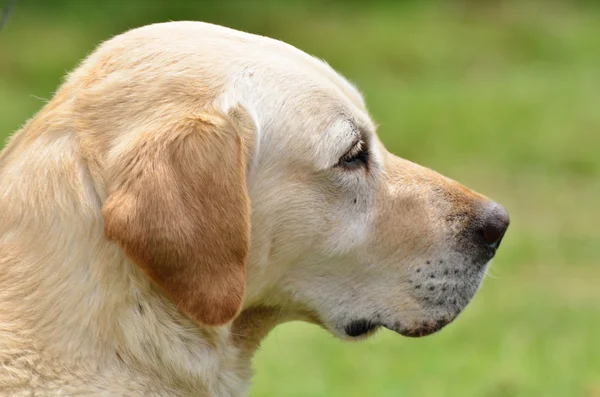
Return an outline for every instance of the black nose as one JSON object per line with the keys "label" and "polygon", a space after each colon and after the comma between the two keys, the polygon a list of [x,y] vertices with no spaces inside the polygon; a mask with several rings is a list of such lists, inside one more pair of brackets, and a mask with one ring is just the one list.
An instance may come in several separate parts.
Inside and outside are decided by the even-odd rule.
{"label": "black nose", "polygon": [[510,223],[509,215],[503,206],[494,202],[489,202],[485,207],[482,221],[482,231],[484,240],[489,244],[495,247],[499,245]]}

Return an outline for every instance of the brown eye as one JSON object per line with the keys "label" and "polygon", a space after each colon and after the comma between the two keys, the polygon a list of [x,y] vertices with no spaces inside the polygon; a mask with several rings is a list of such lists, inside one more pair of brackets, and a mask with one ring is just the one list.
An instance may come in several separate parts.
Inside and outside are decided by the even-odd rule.
{"label": "brown eye", "polygon": [[346,169],[355,169],[361,167],[367,166],[368,164],[369,153],[367,147],[361,139],[356,145],[340,158],[340,160],[337,165]]}

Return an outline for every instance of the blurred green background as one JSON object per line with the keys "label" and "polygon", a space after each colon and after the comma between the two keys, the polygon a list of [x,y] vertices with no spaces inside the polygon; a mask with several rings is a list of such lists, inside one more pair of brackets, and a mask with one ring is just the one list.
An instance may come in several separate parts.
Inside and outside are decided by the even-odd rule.
{"label": "blurred green background", "polygon": [[340,342],[317,327],[296,323],[281,326],[271,334],[254,360],[256,372],[250,396],[306,397],[311,396],[383,397],[400,396],[545,396],[600,396],[600,4],[592,1],[362,1],[153,1],[19,0],[0,36],[0,138],[5,139],[49,100],[64,74],[75,67],[99,42],[125,30],[151,22],[187,19],[208,21],[281,39],[325,60],[355,83],[364,93],[383,140],[392,152],[433,168],[503,203],[511,213],[512,224],[482,290],[460,318],[440,333],[424,339],[406,339],[385,330],[369,341],[358,343]]}

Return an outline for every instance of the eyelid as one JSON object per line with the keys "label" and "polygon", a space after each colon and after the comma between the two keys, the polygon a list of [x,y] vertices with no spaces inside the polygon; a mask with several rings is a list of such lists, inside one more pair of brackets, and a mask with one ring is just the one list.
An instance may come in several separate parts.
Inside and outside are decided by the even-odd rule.
{"label": "eyelid", "polygon": [[341,159],[348,157],[350,155],[354,155],[364,149],[364,141],[361,137],[357,137],[357,138],[352,144],[348,150],[341,156]]}
{"label": "eyelid", "polygon": [[353,170],[363,166],[368,170],[369,165],[368,161],[369,153],[368,145],[366,145],[364,139],[358,139],[355,143],[338,161],[334,167],[340,167],[349,170]]}

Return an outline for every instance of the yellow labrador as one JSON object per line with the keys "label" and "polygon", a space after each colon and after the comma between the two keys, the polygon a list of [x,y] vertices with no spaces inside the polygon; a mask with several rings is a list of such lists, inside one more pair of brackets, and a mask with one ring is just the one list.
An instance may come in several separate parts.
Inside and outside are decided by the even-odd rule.
{"label": "yellow labrador", "polygon": [[507,212],[499,205],[434,172],[388,153],[379,140],[359,92],[326,64],[282,42],[204,23],[174,22],[141,27],[107,41],[72,73],[50,102],[12,138],[0,156],[0,391],[13,395],[190,396],[243,396],[247,390],[250,360],[262,338],[278,323],[299,319],[318,324],[342,339],[359,339],[381,326],[410,337],[431,334],[451,322],[473,297],[509,223]]}

